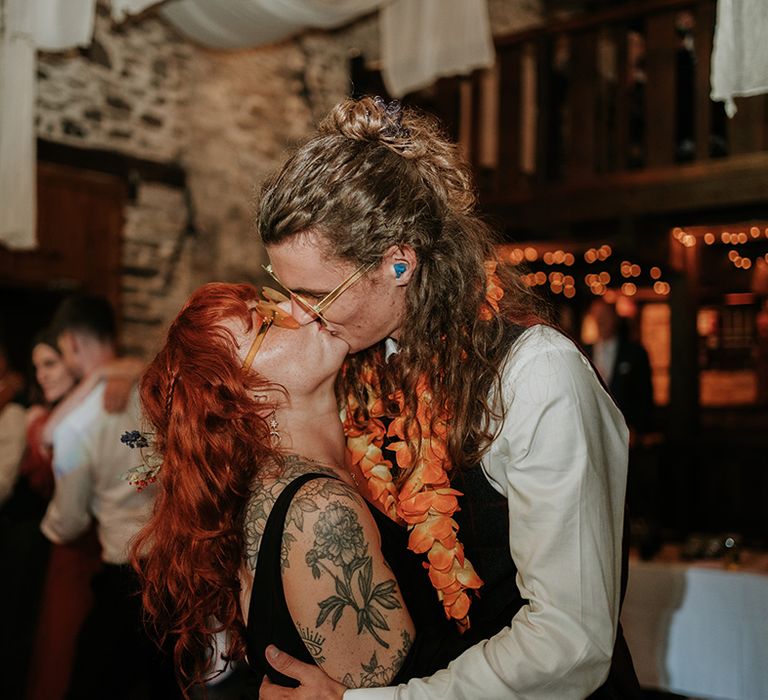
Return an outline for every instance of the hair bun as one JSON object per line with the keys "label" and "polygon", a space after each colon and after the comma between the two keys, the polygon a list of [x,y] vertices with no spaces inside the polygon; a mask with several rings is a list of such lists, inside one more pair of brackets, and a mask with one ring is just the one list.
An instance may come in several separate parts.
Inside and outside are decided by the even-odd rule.
{"label": "hair bun", "polygon": [[347,99],[335,106],[320,126],[320,132],[327,137],[341,136],[354,141],[367,142],[384,147],[410,162],[416,170],[421,180],[434,194],[445,209],[461,214],[471,211],[475,204],[475,195],[469,166],[461,156],[458,146],[443,135],[436,119],[432,116],[402,107],[398,101],[386,103],[382,98],[367,96],[359,99]]}
{"label": "hair bun", "polygon": [[361,141],[379,142],[402,156],[411,158],[422,155],[417,139],[413,138],[413,131],[406,125],[410,117],[410,110],[404,110],[399,101],[395,100],[387,103],[380,96],[366,96],[359,99],[348,99],[336,105],[320,127],[321,132],[328,134],[337,133],[354,140]]}

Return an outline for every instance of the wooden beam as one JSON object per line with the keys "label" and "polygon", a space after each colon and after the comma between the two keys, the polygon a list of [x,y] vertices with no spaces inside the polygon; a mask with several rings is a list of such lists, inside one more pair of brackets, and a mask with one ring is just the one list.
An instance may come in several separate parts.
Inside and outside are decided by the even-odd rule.
{"label": "wooden beam", "polygon": [[763,94],[757,96],[734,98],[738,110],[735,116],[728,121],[728,131],[729,151],[732,155],[748,153],[764,150],[766,146],[766,128],[765,124],[766,112],[766,98]]}
{"label": "wooden beam", "polygon": [[504,224],[517,229],[585,222],[631,215],[659,214],[766,203],[768,190],[768,151],[724,159],[635,172],[628,172],[597,178],[577,184],[558,185],[540,189],[535,194],[508,198],[504,201],[481,201],[483,211]]}
{"label": "wooden beam", "polygon": [[37,139],[37,157],[39,161],[71,167],[80,170],[94,171],[117,176],[130,183],[135,176],[144,181],[158,182],[181,189],[185,186],[185,172],[179,163],[152,161],[129,156],[112,151],[98,149],[80,148],[43,139]]}
{"label": "wooden beam", "polygon": [[676,53],[679,41],[675,32],[675,13],[662,13],[648,17],[646,24],[646,67],[647,81],[645,87],[645,99],[646,165],[651,167],[670,164],[675,161],[676,93]]}
{"label": "wooden beam", "polygon": [[629,92],[628,39],[629,27],[624,24],[620,24],[613,29],[613,36],[616,49],[616,79],[613,120],[613,154],[611,169],[621,171],[627,168],[629,137],[629,121],[630,117],[629,102],[630,97]]}
{"label": "wooden beam", "polygon": [[[548,23],[544,26],[531,27],[530,29],[495,38],[495,46],[499,48],[518,43],[535,40],[544,35],[553,35],[593,29],[598,26],[631,20],[661,12],[688,9],[693,9],[696,4],[696,0],[636,0],[632,2],[626,2],[617,7],[598,12],[582,13],[561,21]],[[704,0],[713,4],[715,0]]]}
{"label": "wooden beam", "polygon": [[505,48],[498,56],[499,66],[499,136],[498,189],[503,196],[512,191],[519,179],[521,107],[521,46]]}
{"label": "wooden beam", "polygon": [[567,176],[576,178],[593,175],[596,171],[596,113],[599,75],[597,68],[597,34],[592,32],[574,34],[571,41],[570,82],[568,97],[570,120],[569,138],[567,145],[567,163],[566,168]]}
{"label": "wooden beam", "polygon": [[711,55],[715,21],[715,4],[707,0],[697,5],[695,17],[694,44],[696,57],[695,112],[695,127],[696,159],[705,161],[710,155],[710,148],[713,104],[710,99],[710,71]]}

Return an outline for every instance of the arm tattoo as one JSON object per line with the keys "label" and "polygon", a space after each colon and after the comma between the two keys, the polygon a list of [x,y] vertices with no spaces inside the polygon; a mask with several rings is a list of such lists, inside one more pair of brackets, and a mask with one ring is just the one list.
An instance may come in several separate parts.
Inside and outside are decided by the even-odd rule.
{"label": "arm tattoo", "polygon": [[334,579],[336,593],[319,603],[319,612],[315,625],[318,629],[329,617],[334,630],[347,608],[352,608],[357,617],[357,630],[358,636],[367,630],[383,648],[389,648],[389,644],[379,636],[376,630],[390,630],[387,621],[379,609],[390,610],[402,607],[395,593],[396,581],[392,579],[374,584],[372,580],[373,563],[364,536],[363,529],[354,510],[342,503],[334,502],[327,506],[314,525],[315,538],[312,549],[306,554],[306,562],[316,580],[326,573]]}
{"label": "arm tattoo", "polygon": [[[333,470],[295,455],[289,455],[284,458],[284,467],[278,478],[268,478],[258,477],[252,482],[251,492],[244,519],[244,537],[246,562],[249,569],[254,572],[261,541],[268,518],[275,501],[285,486],[296,478],[306,473],[324,473],[335,477]],[[296,539],[289,531],[289,527],[295,526],[298,531],[303,532],[304,513],[316,511],[315,499],[318,495],[326,499],[331,495],[336,495],[351,498],[360,498],[352,487],[336,479],[323,479],[307,483],[292,502],[286,518],[285,528],[281,550],[281,570],[288,567],[287,557],[290,546]]]}
{"label": "arm tattoo", "polygon": [[305,646],[314,660],[318,665],[322,665],[327,660],[323,653],[323,647],[326,638],[315,630],[311,630],[302,626],[297,623],[296,628]]}
{"label": "arm tattoo", "polygon": [[401,634],[402,643],[391,663],[387,668],[378,661],[375,651],[368,663],[361,664],[362,669],[359,679],[355,680],[349,672],[342,680],[342,684],[349,688],[362,687],[380,687],[389,685],[400,670],[413,643],[411,636],[407,631],[403,630]]}

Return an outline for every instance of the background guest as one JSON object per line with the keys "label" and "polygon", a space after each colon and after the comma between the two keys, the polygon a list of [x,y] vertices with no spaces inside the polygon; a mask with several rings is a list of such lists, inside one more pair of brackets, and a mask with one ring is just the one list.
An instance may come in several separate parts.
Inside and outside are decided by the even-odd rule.
{"label": "background guest", "polygon": [[590,306],[590,314],[596,323],[598,340],[594,345],[587,349],[597,369],[623,414],[630,429],[630,445],[634,443],[636,438],[651,430],[653,414],[653,390],[650,365],[647,352],[642,345],[631,338],[616,311],[615,305],[609,303],[598,297]]}
{"label": "background guest", "polygon": [[[73,699],[143,697],[174,697],[170,688],[161,688],[162,670],[153,646],[144,633],[136,578],[128,562],[128,543],[150,516],[154,494],[152,488],[139,492],[122,477],[135,465],[136,455],[120,443],[121,434],[140,425],[136,391],[123,412],[110,414],[103,407],[105,385],[100,381],[63,420],[53,433],[55,492],[41,525],[44,534],[55,543],[71,542],[83,534],[94,520],[102,552],[103,567],[93,578],[94,603],[79,635],[68,696]],[[76,296],[63,301],[52,321],[64,361],[78,378],[86,378],[116,358],[115,323],[112,308],[104,298],[91,296]]]}

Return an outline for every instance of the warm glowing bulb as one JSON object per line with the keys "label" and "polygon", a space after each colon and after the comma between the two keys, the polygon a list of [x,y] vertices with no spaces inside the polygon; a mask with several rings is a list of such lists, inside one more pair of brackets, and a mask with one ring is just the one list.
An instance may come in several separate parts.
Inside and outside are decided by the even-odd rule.
{"label": "warm glowing bulb", "polygon": [[750,258],[743,258],[741,262],[741,267],[746,270],[747,269],[751,268],[752,264],[752,262]]}
{"label": "warm glowing bulb", "polygon": [[633,264],[630,269],[631,276],[636,277],[640,275],[641,273],[641,269],[639,265],[635,264]]}
{"label": "warm glowing bulb", "polygon": [[721,241],[724,243],[728,243],[730,240],[730,233],[726,231],[725,231],[721,233]]}
{"label": "warm glowing bulb", "polygon": [[650,269],[650,275],[652,279],[658,280],[661,276],[661,270],[659,267],[655,266]]}
{"label": "warm glowing bulb", "polygon": [[575,262],[575,258],[573,254],[571,253],[566,253],[565,256],[564,260],[564,264],[567,266],[572,266]]}
{"label": "warm glowing bulb", "polygon": [[715,241],[715,236],[711,232],[707,232],[704,236],[704,240],[707,245],[712,245]]}
{"label": "warm glowing bulb", "polygon": [[636,284],[630,282],[622,284],[621,289],[622,293],[627,296],[631,296],[635,294],[637,290]]}
{"label": "warm glowing bulb", "polygon": [[524,255],[526,260],[530,262],[537,260],[538,256],[538,252],[535,248],[531,247],[527,247],[524,251]]}
{"label": "warm glowing bulb", "polygon": [[760,234],[760,231],[758,227],[754,226],[750,228],[750,235],[754,238],[758,238]]}
{"label": "warm glowing bulb", "polygon": [[729,260],[733,262],[740,257],[737,251],[736,250],[733,250],[729,251],[728,256]]}
{"label": "warm glowing bulb", "polygon": [[564,296],[567,298],[573,298],[575,295],[575,289],[573,286],[569,286],[565,288],[564,292]]}

